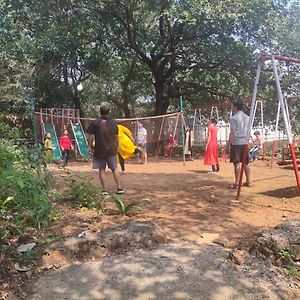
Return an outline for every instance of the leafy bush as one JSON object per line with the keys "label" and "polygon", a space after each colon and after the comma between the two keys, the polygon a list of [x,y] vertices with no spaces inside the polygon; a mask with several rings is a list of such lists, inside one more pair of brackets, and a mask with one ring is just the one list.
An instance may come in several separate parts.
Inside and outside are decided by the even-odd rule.
{"label": "leafy bush", "polygon": [[148,199],[144,199],[138,200],[133,201],[127,205],[124,202],[120,196],[115,195],[111,197],[111,198],[113,202],[116,206],[118,210],[121,215],[129,215],[132,213],[134,209],[141,209],[141,206],[146,204],[146,203],[150,201]]}
{"label": "leafy bush", "polygon": [[48,224],[50,220],[50,216],[52,209],[51,199],[53,195],[51,188],[52,177],[45,169],[40,161],[41,153],[41,149],[17,144],[14,139],[19,136],[17,131],[0,122],[0,186],[2,187],[0,193],[0,223],[3,229],[0,233],[0,240],[7,237],[10,233],[19,234],[25,226],[33,226],[39,228]]}
{"label": "leafy bush", "polygon": [[93,178],[85,178],[78,176],[73,176],[67,180],[69,188],[67,192],[67,197],[72,200],[75,207],[79,209],[86,208],[88,209],[93,208],[99,211],[103,211],[105,207],[106,203],[106,198],[100,193],[100,189],[92,183]]}

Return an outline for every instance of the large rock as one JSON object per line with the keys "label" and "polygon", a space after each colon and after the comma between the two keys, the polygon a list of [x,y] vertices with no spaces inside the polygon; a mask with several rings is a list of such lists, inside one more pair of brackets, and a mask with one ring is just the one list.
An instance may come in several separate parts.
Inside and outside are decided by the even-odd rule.
{"label": "large rock", "polygon": [[300,260],[300,218],[288,220],[272,229],[264,231],[260,234],[254,243],[250,250],[251,253],[256,255],[256,256],[268,259],[271,263],[275,265],[280,266],[285,262],[282,254],[281,256],[282,251],[288,251],[291,257],[296,260]]}
{"label": "large rock", "polygon": [[67,257],[78,260],[95,259],[99,259],[109,253],[121,253],[137,249],[147,249],[152,248],[156,245],[168,242],[161,229],[155,223],[148,221],[128,221],[122,225],[108,228],[98,233],[88,232],[83,232],[77,237],[73,237],[68,239],[59,245],[54,245],[54,248],[61,251]]}

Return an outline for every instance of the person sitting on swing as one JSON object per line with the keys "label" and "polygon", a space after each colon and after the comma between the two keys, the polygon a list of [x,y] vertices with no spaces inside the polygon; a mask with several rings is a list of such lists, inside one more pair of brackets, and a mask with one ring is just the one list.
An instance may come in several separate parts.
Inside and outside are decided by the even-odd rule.
{"label": "person sitting on swing", "polygon": [[175,140],[174,135],[172,130],[171,129],[168,140],[168,144],[164,147],[164,157],[166,158],[171,156],[172,150],[175,144]]}
{"label": "person sitting on swing", "polygon": [[252,136],[251,138],[253,145],[254,146],[250,149],[249,154],[249,161],[252,162],[256,159],[256,157],[261,150],[261,144],[260,133],[259,131],[255,131],[254,134],[255,138],[253,140]]}

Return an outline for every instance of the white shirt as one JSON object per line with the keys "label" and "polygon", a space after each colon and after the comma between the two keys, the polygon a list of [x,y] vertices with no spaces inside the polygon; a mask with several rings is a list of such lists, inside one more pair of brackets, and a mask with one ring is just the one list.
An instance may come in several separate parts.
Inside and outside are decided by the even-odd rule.
{"label": "white shirt", "polygon": [[137,143],[140,144],[146,144],[147,140],[147,130],[143,127],[138,129],[137,139]]}
{"label": "white shirt", "polygon": [[233,115],[230,119],[230,128],[235,130],[235,135],[232,142],[232,145],[241,145],[248,144],[247,138],[247,134],[249,121],[249,116],[243,112],[239,111]]}

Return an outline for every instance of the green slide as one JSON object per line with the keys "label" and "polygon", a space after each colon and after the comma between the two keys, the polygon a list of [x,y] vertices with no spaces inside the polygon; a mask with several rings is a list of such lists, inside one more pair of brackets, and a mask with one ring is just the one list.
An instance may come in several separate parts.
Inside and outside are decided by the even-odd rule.
{"label": "green slide", "polygon": [[44,134],[46,133],[50,133],[51,135],[51,139],[52,145],[54,149],[53,150],[53,158],[56,160],[60,160],[62,156],[61,155],[60,147],[58,142],[58,138],[57,137],[55,128],[53,123],[43,123],[43,130]]}
{"label": "green slide", "polygon": [[90,158],[90,155],[88,151],[88,144],[82,127],[80,121],[79,123],[75,123],[71,122],[71,126],[73,131],[76,142],[79,152],[83,159],[84,158]]}

